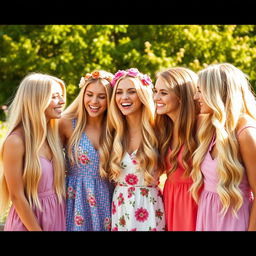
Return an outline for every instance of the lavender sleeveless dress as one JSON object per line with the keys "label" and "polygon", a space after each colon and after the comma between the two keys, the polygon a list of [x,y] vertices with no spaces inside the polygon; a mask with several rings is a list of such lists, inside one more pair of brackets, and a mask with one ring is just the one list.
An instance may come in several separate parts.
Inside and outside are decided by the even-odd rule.
{"label": "lavender sleeveless dress", "polygon": [[[242,180],[239,187],[242,192],[243,196],[243,203],[242,207],[238,210],[237,215],[239,217],[235,217],[230,209],[229,209],[225,215],[220,214],[221,208],[221,203],[219,197],[216,190],[218,181],[217,172],[217,159],[212,159],[212,156],[210,154],[211,150],[215,143],[215,140],[212,140],[204,160],[201,165],[201,170],[203,174],[204,178],[204,187],[199,200],[197,218],[196,227],[196,231],[245,231],[248,229],[250,212],[252,200],[252,196],[245,169]],[[240,132],[249,126],[243,128],[238,132],[237,136],[239,136]]]}
{"label": "lavender sleeveless dress", "polygon": [[[66,231],[65,218],[65,200],[63,199],[62,203],[59,203],[57,196],[54,189],[54,182],[53,173],[54,173],[52,161],[51,161],[41,156],[39,156],[42,169],[42,174],[41,178],[39,182],[38,191],[38,196],[42,207],[42,211],[34,207],[33,211],[37,219],[39,224],[43,231]],[[22,223],[16,211],[14,206],[12,205],[8,216],[5,224],[4,231],[27,231],[26,227]]]}

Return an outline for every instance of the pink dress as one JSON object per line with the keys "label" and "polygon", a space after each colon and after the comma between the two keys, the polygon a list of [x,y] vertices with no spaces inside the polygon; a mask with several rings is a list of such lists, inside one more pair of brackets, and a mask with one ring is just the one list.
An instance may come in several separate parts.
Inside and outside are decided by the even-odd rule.
{"label": "pink dress", "polygon": [[[54,189],[53,168],[52,162],[45,158],[40,155],[40,160],[42,168],[42,175],[39,183],[38,190],[39,201],[40,201],[42,207],[42,211],[38,210],[40,209],[33,208],[34,213],[37,219],[39,224],[43,231],[66,231],[65,216],[65,201],[59,204],[57,196]],[[13,204],[8,215],[4,229],[6,231],[27,231],[26,227],[22,223],[14,207]]]}
{"label": "pink dress", "polygon": [[[178,154],[178,165],[176,170],[170,174],[168,176],[165,182],[163,193],[163,198],[165,210],[166,222],[167,227],[167,231],[195,231],[196,225],[197,209],[197,205],[189,191],[191,185],[193,181],[191,177],[184,177],[185,170],[182,164],[182,153],[184,148],[183,145]],[[170,154],[171,150],[170,147],[167,156]],[[168,170],[171,164],[167,163]]]}
{"label": "pink dress", "polygon": [[[239,186],[243,194],[243,203],[242,207],[238,210],[237,214],[238,218],[233,215],[231,210],[229,209],[225,215],[219,214],[221,210],[221,203],[219,197],[216,190],[218,181],[217,172],[217,159],[212,159],[212,156],[210,154],[211,150],[215,143],[215,140],[213,139],[210,145],[204,160],[201,165],[201,170],[203,174],[204,178],[204,188],[199,199],[197,219],[196,227],[196,231],[246,231],[248,228],[250,212],[252,200],[252,195],[247,176],[245,171],[241,182]],[[238,137],[241,131],[249,126],[242,128],[237,134]]]}

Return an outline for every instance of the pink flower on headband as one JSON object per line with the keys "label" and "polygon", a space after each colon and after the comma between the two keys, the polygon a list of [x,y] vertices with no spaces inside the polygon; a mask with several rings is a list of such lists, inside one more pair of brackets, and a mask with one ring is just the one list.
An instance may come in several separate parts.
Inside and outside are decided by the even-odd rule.
{"label": "pink flower on headband", "polygon": [[126,71],[122,70],[118,70],[115,74],[114,77],[111,82],[112,87],[114,87],[115,84],[117,80],[126,74]]}
{"label": "pink flower on headband", "polygon": [[148,86],[146,85],[151,85],[152,84],[152,80],[151,79],[148,75],[144,74],[141,80],[144,86],[145,85]]}
{"label": "pink flower on headband", "polygon": [[153,87],[152,81],[148,75],[140,73],[137,68],[131,68],[126,71],[124,70],[119,70],[115,73],[114,78],[113,78],[111,83],[112,87],[114,87],[118,79],[119,79],[123,76],[127,75],[131,77],[136,77],[140,79],[143,85],[148,86],[148,85],[152,85]]}
{"label": "pink flower on headband", "polygon": [[127,71],[128,73],[127,72],[128,76],[130,76],[135,77],[139,75],[139,72],[137,68],[131,68]]}

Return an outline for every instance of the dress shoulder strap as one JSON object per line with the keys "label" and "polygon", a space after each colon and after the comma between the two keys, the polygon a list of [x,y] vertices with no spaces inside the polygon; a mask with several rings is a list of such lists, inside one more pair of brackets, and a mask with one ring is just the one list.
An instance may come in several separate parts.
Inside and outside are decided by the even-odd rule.
{"label": "dress shoulder strap", "polygon": [[248,128],[255,128],[256,130],[256,127],[254,126],[249,125],[245,126],[238,130],[237,134],[237,138],[241,133],[242,131]]}
{"label": "dress shoulder strap", "polygon": [[25,140],[25,139],[23,135],[18,132],[11,132],[8,136],[8,137],[15,134],[16,135],[20,137],[24,142]]}
{"label": "dress shoulder strap", "polygon": [[214,135],[209,146],[209,151],[211,151],[213,146],[215,145],[216,141],[216,135]]}

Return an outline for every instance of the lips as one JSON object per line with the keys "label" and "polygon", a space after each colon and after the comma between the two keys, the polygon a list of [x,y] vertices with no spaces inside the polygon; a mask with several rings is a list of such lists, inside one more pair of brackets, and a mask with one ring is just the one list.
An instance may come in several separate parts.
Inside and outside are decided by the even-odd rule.
{"label": "lips", "polygon": [[53,109],[55,110],[53,111],[59,112],[57,113],[62,113],[62,107],[57,107]]}
{"label": "lips", "polygon": [[121,103],[121,106],[126,109],[132,106],[132,103]]}
{"label": "lips", "polygon": [[157,103],[156,106],[160,108],[161,107],[165,106],[165,104],[159,103]]}
{"label": "lips", "polygon": [[96,106],[89,105],[90,110],[93,112],[97,112],[98,111],[100,107]]}

